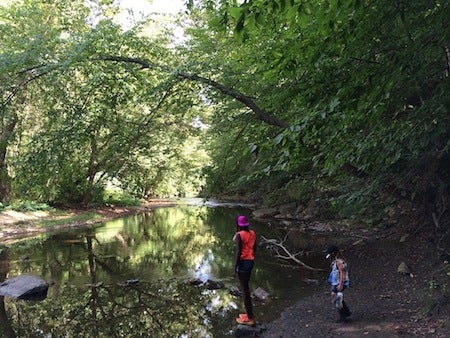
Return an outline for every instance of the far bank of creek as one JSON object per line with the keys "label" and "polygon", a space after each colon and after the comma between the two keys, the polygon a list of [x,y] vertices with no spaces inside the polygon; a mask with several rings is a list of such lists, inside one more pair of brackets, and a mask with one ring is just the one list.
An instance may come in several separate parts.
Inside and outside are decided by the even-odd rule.
{"label": "far bank of creek", "polygon": [[[241,298],[230,293],[230,289],[238,288],[239,282],[233,275],[235,248],[232,238],[235,231],[235,220],[238,214],[246,214],[259,237],[282,239],[286,236],[286,228],[274,222],[259,222],[253,219],[251,209],[244,205],[218,204],[205,204],[200,200],[189,200],[186,204],[173,207],[164,207],[114,220],[97,226],[36,236],[11,245],[1,256],[0,273],[1,280],[21,275],[36,275],[50,283],[47,299],[38,302],[22,301],[0,297],[0,325],[10,328],[9,333],[19,337],[232,337],[236,328],[235,317],[244,310]],[[250,285],[252,290],[261,289],[270,294],[266,301],[254,300],[254,308],[258,322],[267,323],[277,318],[286,307],[314,292],[323,292],[327,271],[313,271],[290,264],[280,264],[272,250],[260,244]],[[305,255],[297,257],[313,267],[328,269],[321,250],[312,250],[311,242],[324,241],[315,234],[295,231],[296,243],[302,243]]]}

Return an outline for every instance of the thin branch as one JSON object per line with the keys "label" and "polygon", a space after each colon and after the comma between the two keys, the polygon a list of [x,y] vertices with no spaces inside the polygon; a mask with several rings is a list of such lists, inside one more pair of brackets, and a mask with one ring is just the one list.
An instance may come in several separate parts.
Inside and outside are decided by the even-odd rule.
{"label": "thin branch", "polygon": [[275,249],[276,254],[275,257],[278,258],[285,260],[291,260],[300,265],[310,270],[319,271],[323,271],[323,269],[316,268],[312,267],[309,265],[298,259],[297,256],[303,254],[302,252],[295,253],[291,253],[285,246],[284,244],[287,239],[287,234],[284,239],[282,241],[274,239],[268,239],[263,236],[261,236],[263,244],[267,244]]}

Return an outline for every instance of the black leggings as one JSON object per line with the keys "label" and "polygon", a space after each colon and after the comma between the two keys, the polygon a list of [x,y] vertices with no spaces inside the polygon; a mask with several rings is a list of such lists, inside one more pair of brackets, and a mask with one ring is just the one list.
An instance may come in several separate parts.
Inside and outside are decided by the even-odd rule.
{"label": "black leggings", "polygon": [[249,286],[249,281],[251,276],[251,272],[238,272],[238,276],[240,281],[242,295],[245,308],[247,315],[249,319],[253,319],[254,314],[253,313],[252,301],[251,298]]}

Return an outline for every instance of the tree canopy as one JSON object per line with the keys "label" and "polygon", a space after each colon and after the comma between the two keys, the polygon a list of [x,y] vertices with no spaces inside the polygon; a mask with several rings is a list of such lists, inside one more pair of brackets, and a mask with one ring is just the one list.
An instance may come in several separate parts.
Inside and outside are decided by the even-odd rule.
{"label": "tree canopy", "polygon": [[[192,9],[198,15],[197,24],[192,30],[194,51],[214,56],[216,75],[221,81],[255,99],[262,108],[289,126],[281,129],[261,125],[240,107],[235,110],[237,114],[233,129],[240,140],[237,144],[226,127],[229,146],[238,154],[228,167],[216,159],[210,179],[229,171],[233,172],[219,189],[230,187],[241,188],[246,185],[266,193],[279,187],[286,199],[301,199],[304,195],[319,194],[328,212],[344,211],[349,202],[381,202],[390,206],[393,201],[403,200],[428,207],[448,194],[448,132],[449,48],[448,3],[441,1],[421,2],[393,1],[274,1],[203,1]],[[229,124],[226,120],[214,124],[215,129]],[[360,203],[358,211],[365,210]]]}
{"label": "tree canopy", "polygon": [[[196,147],[201,130],[191,122],[203,114],[191,84],[182,83],[170,72],[161,72],[161,68],[144,69],[130,62],[120,62],[119,56],[138,57],[156,64],[163,59],[165,69],[175,69],[177,62],[171,46],[172,37],[167,31],[150,29],[157,24],[149,19],[149,23],[140,23],[126,31],[113,20],[116,8],[106,2],[94,8],[95,2],[15,1],[2,7],[1,31],[2,36],[1,63],[2,90],[0,168],[2,202],[12,198],[32,199],[58,203],[87,203],[102,199],[106,187],[111,186],[127,191],[137,197],[180,194],[198,190],[201,183],[201,165],[208,159],[200,147]],[[199,164],[190,160],[191,156],[199,158]]]}
{"label": "tree canopy", "polygon": [[324,215],[354,216],[366,212],[369,205],[389,213],[402,201],[438,216],[448,201],[449,134],[448,111],[449,104],[450,38],[448,2],[436,0],[426,2],[343,0],[312,1],[304,0],[217,0],[187,1],[187,12],[177,18],[186,35],[181,40],[173,35],[173,25],[156,29],[158,21],[151,17],[126,30],[113,20],[118,8],[107,2],[21,0],[10,2],[0,8],[0,70],[2,98],[0,109],[0,195],[3,202],[13,198],[27,198],[51,202],[89,202],[101,198],[107,187],[114,186],[140,197],[176,195],[200,191],[214,195],[251,195],[267,203],[295,200],[306,205],[312,201],[319,204]]}

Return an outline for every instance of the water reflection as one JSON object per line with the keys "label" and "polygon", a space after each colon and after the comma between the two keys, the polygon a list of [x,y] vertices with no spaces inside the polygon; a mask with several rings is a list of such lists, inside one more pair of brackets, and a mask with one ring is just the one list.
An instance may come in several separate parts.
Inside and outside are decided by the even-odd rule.
{"label": "water reflection", "polygon": [[[5,306],[5,297],[0,296],[0,331],[1,337],[14,338],[15,334],[8,317]],[[0,282],[5,280],[7,275],[9,271],[9,258],[6,251],[0,248]]]}
{"label": "water reflection", "polygon": [[[164,208],[112,221],[94,229],[59,233],[26,241],[9,249],[10,257],[9,271],[3,277],[32,273],[52,283],[46,300],[38,303],[5,300],[5,314],[9,320],[0,319],[3,326],[7,322],[13,332],[19,337],[228,337],[235,327],[234,319],[241,304],[240,299],[231,295],[227,289],[209,290],[201,286],[194,286],[189,283],[190,278],[219,280],[229,285],[239,285],[233,278],[234,245],[231,239],[235,229],[235,217],[244,210],[229,208],[209,208],[202,206],[184,206],[173,208]],[[251,288],[261,287],[272,295],[272,301],[266,304],[254,303],[259,320],[266,321],[273,319],[281,308],[312,291],[301,281],[305,278],[317,278],[317,272],[284,268],[274,264],[270,253],[259,249]],[[284,234],[263,224],[252,224],[258,233],[267,237],[283,238]]]}

